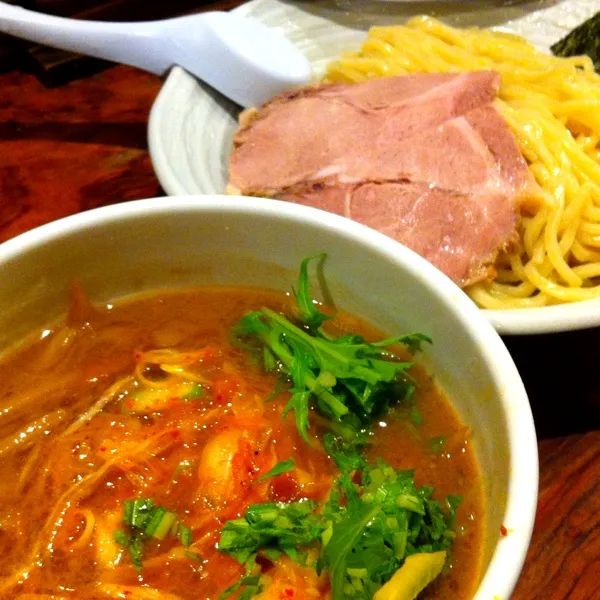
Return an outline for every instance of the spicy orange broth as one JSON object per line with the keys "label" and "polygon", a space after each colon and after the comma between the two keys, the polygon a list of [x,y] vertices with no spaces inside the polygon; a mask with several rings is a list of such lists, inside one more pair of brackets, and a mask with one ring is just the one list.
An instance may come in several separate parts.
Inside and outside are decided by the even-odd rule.
{"label": "spicy orange broth", "polygon": [[[265,305],[290,314],[291,302],[287,295],[262,290],[229,288],[210,288],[136,298],[104,309],[93,309],[76,293],[66,323],[44,333],[36,342],[0,360],[0,597],[45,600],[63,598],[140,598],[140,585],[160,591],[155,600],[212,599],[242,575],[243,567],[215,548],[223,522],[241,515],[249,504],[268,501],[324,500],[337,471],[316,439],[311,448],[299,437],[291,414],[282,422],[281,411],[289,396],[284,391],[271,403],[262,402],[273,390],[277,376],[263,373],[246,352],[230,344],[230,327],[245,313]],[[397,409],[375,426],[370,458],[381,457],[396,468],[416,468],[416,485],[433,484],[440,501],[450,492],[464,496],[456,524],[457,535],[450,568],[421,597],[466,600],[473,595],[479,575],[484,520],[482,483],[467,430],[429,376],[418,367],[413,370],[419,384],[417,403],[425,424],[415,427],[404,409]],[[81,429],[69,435],[61,433],[117,379],[134,371],[136,351],[167,347],[185,350],[207,348],[200,370],[211,382],[210,391],[197,401],[176,401],[163,412],[141,416],[128,414],[122,402],[113,402]],[[126,551],[115,560],[114,531],[119,528],[124,499],[147,497],[175,512],[193,531],[194,544],[189,550],[201,555],[202,563],[187,556],[173,539],[147,544],[142,575],[138,576]],[[301,568],[287,561],[265,566],[273,580],[260,599],[329,598],[327,577],[317,578],[312,568]],[[376,339],[382,336],[356,318],[339,315],[335,327]],[[279,461],[294,457],[298,470],[258,484],[252,482]],[[432,452],[429,439],[441,435],[448,436],[442,452]],[[86,516],[96,519],[91,536],[82,538]],[[175,474],[181,461],[193,461],[194,466]]]}

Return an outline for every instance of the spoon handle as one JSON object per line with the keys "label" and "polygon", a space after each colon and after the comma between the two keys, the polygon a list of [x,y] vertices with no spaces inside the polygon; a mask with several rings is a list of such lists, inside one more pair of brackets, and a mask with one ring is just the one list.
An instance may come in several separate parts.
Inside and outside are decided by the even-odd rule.
{"label": "spoon handle", "polygon": [[116,23],[80,20],[51,16],[0,2],[0,32],[60,49],[137,67],[162,76],[174,63],[165,52],[160,41],[160,21],[154,21],[134,23],[130,22]]}

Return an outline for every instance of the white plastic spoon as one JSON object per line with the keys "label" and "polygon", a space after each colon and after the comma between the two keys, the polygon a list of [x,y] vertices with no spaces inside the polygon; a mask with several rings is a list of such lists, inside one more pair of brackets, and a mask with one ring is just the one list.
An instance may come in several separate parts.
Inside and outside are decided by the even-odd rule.
{"label": "white plastic spoon", "polygon": [[283,34],[255,20],[231,13],[215,12],[197,14],[159,21],[114,23],[77,20],[46,15],[0,2],[0,32],[57,48],[133,66],[163,76],[175,65],[179,65],[235,102],[245,107],[260,105],[278,93],[308,82],[311,72],[309,61]]}

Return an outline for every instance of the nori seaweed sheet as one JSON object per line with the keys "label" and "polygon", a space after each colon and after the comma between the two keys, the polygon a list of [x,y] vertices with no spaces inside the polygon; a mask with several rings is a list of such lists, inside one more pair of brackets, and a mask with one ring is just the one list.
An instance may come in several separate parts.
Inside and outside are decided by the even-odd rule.
{"label": "nori seaweed sheet", "polygon": [[565,57],[585,55],[589,56],[593,61],[596,72],[600,73],[600,11],[577,27],[563,38],[551,46],[551,50],[555,56]]}

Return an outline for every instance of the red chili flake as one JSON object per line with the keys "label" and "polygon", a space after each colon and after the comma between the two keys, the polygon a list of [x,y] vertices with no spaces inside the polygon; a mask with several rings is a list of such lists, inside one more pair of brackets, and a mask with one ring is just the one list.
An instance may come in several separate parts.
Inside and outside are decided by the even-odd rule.
{"label": "red chili flake", "polygon": [[507,528],[503,525],[501,525],[500,530],[500,532],[503,537],[507,537],[508,536],[508,532]]}
{"label": "red chili flake", "polygon": [[[139,360],[141,358],[141,354],[138,352],[137,351],[134,355],[135,360]],[[130,592],[125,592],[126,594],[128,593],[132,593]]]}
{"label": "red chili flake", "polygon": [[101,446],[99,449],[100,452],[106,452],[106,448],[105,446]]}
{"label": "red chili flake", "polygon": [[286,596],[290,598],[292,598],[294,595],[294,590],[290,589],[286,589],[285,592]]}
{"label": "red chili flake", "polygon": [[178,439],[180,436],[180,432],[178,431],[172,431],[171,433],[171,437],[174,439]]}
{"label": "red chili flake", "polygon": [[236,393],[238,386],[238,381],[227,378],[219,379],[214,381],[212,386],[216,403],[219,404],[224,404],[230,402]]}

